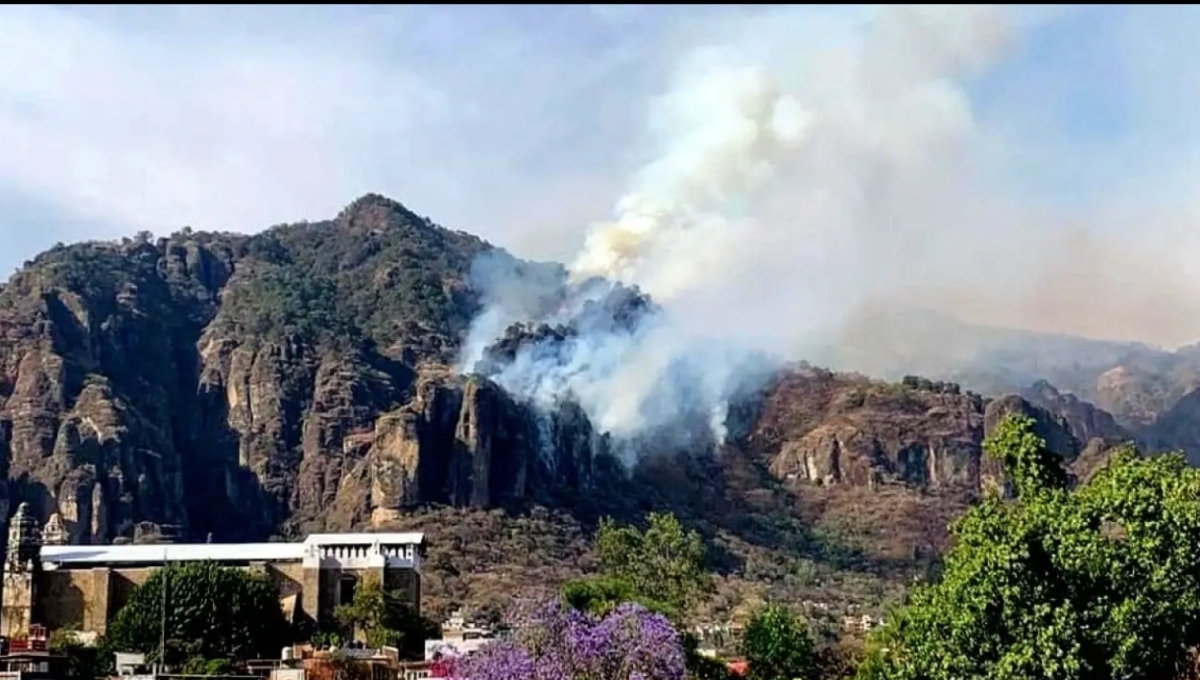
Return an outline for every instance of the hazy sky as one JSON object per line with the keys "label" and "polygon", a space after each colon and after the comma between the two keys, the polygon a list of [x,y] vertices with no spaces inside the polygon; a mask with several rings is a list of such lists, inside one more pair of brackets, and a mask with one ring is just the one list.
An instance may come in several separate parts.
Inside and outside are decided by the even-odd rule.
{"label": "hazy sky", "polygon": [[[618,6],[457,7],[309,6],[138,7],[0,6],[0,267],[5,273],[55,242],[194,228],[251,231],[281,222],[328,217],[365,191],[382,192],[447,226],[471,231],[528,256],[571,258],[589,224],[609,218],[633,171],[655,155],[647,123],[651,103],[666,90],[682,56],[704,46],[752,50],[762,38],[836,49],[839,41],[852,41],[875,8]],[[1179,233],[1200,232],[1194,213],[1200,145],[1200,8],[1128,6],[1016,10],[1004,53],[962,80],[990,187],[996,203],[1033,208],[1058,231],[1043,246],[1054,249],[1066,238],[1087,241],[1097,262],[1117,267],[1133,243],[1143,243],[1150,256],[1179,257]],[[1086,320],[1066,329],[1101,335],[1130,335],[1129,326],[1104,326],[1105,311],[1095,308]],[[1146,333],[1173,343],[1200,336],[1199,314],[1195,326]],[[1193,312],[1190,291],[1171,314]],[[763,36],[783,24],[787,35]],[[1036,250],[1026,230],[1022,244]]]}

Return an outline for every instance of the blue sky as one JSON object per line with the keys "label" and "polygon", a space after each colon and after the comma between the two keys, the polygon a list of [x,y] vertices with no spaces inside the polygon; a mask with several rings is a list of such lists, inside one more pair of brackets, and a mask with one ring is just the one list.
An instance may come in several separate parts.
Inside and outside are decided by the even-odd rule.
{"label": "blue sky", "polygon": [[[820,80],[823,70],[841,68],[828,54],[862,41],[878,7],[669,6],[248,6],[0,6],[0,269],[7,271],[57,241],[117,237],[145,229],[163,234],[183,226],[250,232],[279,222],[327,217],[361,193],[380,191],[450,227],[471,231],[531,256],[571,258],[589,224],[608,218],[636,170],[661,151],[647,121],[652,105],[671,85],[681,63],[698,49],[715,46],[754,59],[795,60],[779,66]],[[1199,138],[1200,10],[1192,7],[1103,6],[1001,9],[1009,28],[1004,47],[959,81],[974,121],[967,144],[979,160],[980,187],[997,205],[1017,205],[1097,235],[1128,234],[1131,219],[1148,243],[1175,244],[1193,217]],[[938,202],[939,185],[929,182],[924,203]],[[1105,241],[1099,250],[1125,252],[1124,243]],[[1169,336],[1200,334],[1200,327]]]}
{"label": "blue sky", "polygon": [[1191,191],[1192,161],[1198,129],[1187,109],[1194,105],[1195,66],[1200,65],[1200,45],[1195,44],[1195,30],[1200,24],[1200,10],[1190,6],[1114,6],[1079,6],[1025,34],[1019,46],[975,87],[977,109],[985,124],[1008,130],[1006,136],[1039,157],[1040,162],[1021,165],[1028,189],[1071,207],[1086,206],[1094,195],[1122,191],[1138,194],[1142,200],[1167,201],[1182,198],[1158,192],[1171,187]]}

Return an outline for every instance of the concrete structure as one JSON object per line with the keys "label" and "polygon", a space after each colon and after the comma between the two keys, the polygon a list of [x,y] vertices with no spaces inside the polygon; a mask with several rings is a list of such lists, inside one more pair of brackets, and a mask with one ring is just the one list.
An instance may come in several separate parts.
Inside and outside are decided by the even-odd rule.
{"label": "concrete structure", "polygon": [[424,647],[424,660],[429,661],[466,655],[473,653],[489,643],[495,641],[495,632],[489,628],[476,625],[465,620],[461,611],[454,611],[442,625],[442,639],[426,640]]}
{"label": "concrete structure", "polygon": [[417,609],[420,605],[420,569],[424,554],[424,536],[419,533],[376,533],[312,534],[303,543],[64,545],[59,517],[53,515],[42,530],[24,502],[10,520],[0,611],[0,634],[12,638],[26,635],[32,624],[41,624],[52,630],[69,627],[102,635],[109,621],[128,600],[134,589],[166,564],[209,562],[261,571],[280,587],[281,605],[291,621],[316,623],[331,615],[334,608],[352,598],[358,583],[368,574],[376,574],[388,589],[402,590]]}

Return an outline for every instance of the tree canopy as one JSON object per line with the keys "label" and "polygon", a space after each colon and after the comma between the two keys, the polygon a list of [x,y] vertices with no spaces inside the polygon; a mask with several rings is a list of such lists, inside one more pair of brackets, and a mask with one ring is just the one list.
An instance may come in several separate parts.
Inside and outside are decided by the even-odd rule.
{"label": "tree canopy", "polygon": [[680,612],[676,607],[648,594],[638,591],[629,581],[605,574],[570,581],[563,586],[563,598],[568,604],[577,609],[601,616],[606,614],[624,602],[637,602],[651,611],[662,614],[674,620],[678,620]]}
{"label": "tree canopy", "polygon": [[608,519],[602,520],[596,536],[595,547],[601,574],[596,577],[568,584],[564,593],[568,602],[579,608],[603,614],[621,602],[638,601],[648,608],[665,614],[676,620],[683,616],[712,588],[711,577],[704,565],[705,548],[701,537],[694,531],[686,531],[675,516],[669,513],[649,513],[647,529],[643,530],[633,526],[620,526]]}
{"label": "tree canopy", "polygon": [[425,639],[438,636],[440,632],[437,625],[425,619],[411,606],[401,592],[386,589],[377,574],[368,574],[356,589],[352,601],[336,608],[333,616],[349,635],[360,633],[371,647],[393,646],[399,648],[408,656],[420,657]]}
{"label": "tree canopy", "polygon": [[[576,610],[604,618],[629,603],[635,603],[670,620],[682,629],[682,623],[689,611],[712,587],[711,575],[704,566],[704,542],[696,531],[686,531],[676,517],[669,513],[649,513],[645,530],[630,526],[619,526],[607,519],[601,522],[595,542],[600,574],[567,583],[563,589],[563,600]],[[689,677],[707,680],[723,680],[730,677],[724,664],[698,654],[696,637],[686,632],[680,634],[680,644],[684,654]]]}
{"label": "tree canopy", "polygon": [[990,495],[953,526],[955,540],[938,583],[917,587],[872,640],[872,651],[858,672],[862,680],[947,680],[965,678],[1004,680],[1114,680],[1181,677],[1190,664],[1190,650],[1200,643],[1200,470],[1189,467],[1181,454],[1144,458],[1127,448],[1114,453],[1108,465],[1080,488],[1069,490],[1061,464],[1035,433],[1032,419],[1016,417],[1003,422],[987,441],[987,453],[1003,461],[1017,495],[1014,500]]}
{"label": "tree canopy", "polygon": [[578,611],[557,601],[550,601],[525,614],[518,615],[513,637],[486,645],[476,653],[454,661],[452,677],[462,680],[673,680],[685,680],[685,656],[679,635],[667,619],[634,603],[622,604],[602,617]]}
{"label": "tree canopy", "polygon": [[282,613],[278,590],[265,576],[240,569],[223,567],[208,563],[190,563],[181,566],[159,569],[142,585],[137,588],[109,625],[106,635],[106,646],[114,651],[144,652],[151,659],[158,659],[161,634],[163,630],[163,588],[166,587],[165,646],[165,664],[178,666],[198,658],[207,660],[228,659],[274,658],[290,637],[290,628]]}
{"label": "tree canopy", "polygon": [[770,605],[758,613],[750,620],[743,634],[742,649],[747,660],[750,680],[791,680],[808,676],[813,667],[814,655],[814,646],[804,622],[781,605]]}

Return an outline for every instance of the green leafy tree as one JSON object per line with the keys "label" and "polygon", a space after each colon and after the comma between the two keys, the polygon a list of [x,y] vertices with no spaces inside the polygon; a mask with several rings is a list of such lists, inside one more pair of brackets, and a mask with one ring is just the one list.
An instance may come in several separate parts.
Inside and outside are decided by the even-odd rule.
{"label": "green leafy tree", "polygon": [[997,427],[984,443],[985,453],[1001,462],[1018,495],[1029,500],[1031,496],[1045,492],[1062,492],[1066,489],[1068,478],[1058,456],[1047,448],[1046,442],[1036,433],[1036,421],[1026,416],[1013,416]]}
{"label": "green leafy tree", "polygon": [[672,513],[649,513],[647,527],[644,531],[632,526],[619,526],[607,519],[602,521],[597,534],[595,546],[602,574],[612,579],[627,582],[635,594],[666,606],[683,616],[712,589],[712,581],[704,562],[705,551],[702,539],[696,531],[686,531]]}
{"label": "green leafy tree", "polygon": [[742,651],[748,662],[749,679],[754,680],[790,680],[807,677],[813,666],[814,646],[805,623],[785,608],[778,605],[769,605],[750,620],[743,634]]}
{"label": "green leafy tree", "polygon": [[83,644],[78,638],[77,631],[71,628],[61,628],[54,631],[50,636],[48,645],[51,652],[65,658],[64,676],[69,680],[90,680],[104,674],[101,667],[102,661],[97,646]]}
{"label": "green leafy tree", "polygon": [[[704,564],[704,542],[696,531],[686,531],[672,513],[649,513],[646,530],[630,526],[619,526],[609,519],[602,520],[596,536],[595,546],[601,573],[564,584],[563,599],[574,608],[603,616],[623,602],[636,602],[653,611],[665,615],[681,629],[685,618],[691,608],[713,589],[712,579]],[[689,677],[699,680],[726,680],[730,675],[724,664],[699,654],[694,636],[685,632],[683,641]]]}
{"label": "green leafy tree", "polygon": [[563,589],[563,598],[568,604],[576,609],[600,616],[605,616],[619,605],[626,602],[636,602],[653,611],[676,621],[679,613],[673,606],[637,591],[630,582],[617,577],[599,575],[568,582]]}
{"label": "green leafy tree", "polygon": [[371,647],[396,646],[406,656],[421,656],[425,639],[441,635],[437,625],[421,616],[407,601],[401,592],[385,588],[380,578],[374,574],[368,574],[355,590],[352,602],[338,606],[334,613],[334,618],[347,634],[361,633]]}
{"label": "green leafy tree", "polygon": [[317,630],[310,635],[310,642],[314,647],[321,648],[340,647],[345,644],[345,637],[341,631],[326,628]]}
{"label": "green leafy tree", "polygon": [[164,630],[163,607],[163,588],[166,587],[165,646],[165,664],[179,666],[196,657],[209,660],[228,659],[273,658],[287,641],[291,632],[281,610],[278,588],[264,576],[240,569],[223,567],[208,563],[193,563],[159,570],[136,590],[108,627],[105,647],[117,651],[142,652],[156,662],[159,657],[160,637]]}
{"label": "green leafy tree", "polygon": [[1120,450],[1085,486],[1069,491],[1059,463],[1035,433],[1033,420],[1013,417],[1000,425],[987,443],[987,453],[1004,461],[1018,496],[1014,501],[990,496],[954,524],[955,545],[947,555],[940,581],[916,589],[871,641],[871,649],[857,676],[865,680],[948,680],[974,677],[985,680],[1124,680],[1180,677],[1189,669],[1190,650],[1200,643],[1200,470],[1189,468],[1181,454],[1142,459],[1129,449]]}
{"label": "green leafy tree", "polygon": [[206,659],[202,657],[193,657],[186,662],[182,671],[186,675],[226,675],[233,674],[236,670],[233,663],[226,659]]}
{"label": "green leafy tree", "polygon": [[862,661],[864,651],[862,641],[846,635],[830,643],[818,646],[815,652],[813,660],[813,668],[809,676],[814,680],[846,680],[854,677],[857,670]]}

